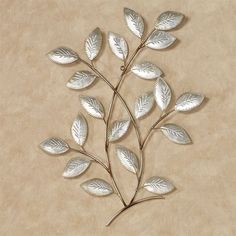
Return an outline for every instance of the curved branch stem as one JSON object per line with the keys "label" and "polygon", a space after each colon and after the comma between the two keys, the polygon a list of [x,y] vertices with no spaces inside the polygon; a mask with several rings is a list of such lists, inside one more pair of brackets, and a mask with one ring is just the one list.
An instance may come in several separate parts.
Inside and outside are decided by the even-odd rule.
{"label": "curved branch stem", "polygon": [[112,225],[110,224],[116,220],[114,219],[116,219],[124,212],[130,208],[141,203],[154,200],[159,199],[164,199],[164,197],[162,196],[151,196],[153,197],[149,197],[141,199],[140,199],[130,204],[125,207],[124,207],[115,214],[109,221],[106,225],[107,226]]}
{"label": "curved branch stem", "polygon": [[147,133],[146,137],[145,137],[141,146],[142,150],[144,148],[152,133],[157,127],[157,125],[171,114],[176,110],[173,110],[175,109],[171,110],[166,113],[165,113],[161,116],[160,117],[151,127]]}
{"label": "curved branch stem", "polygon": [[[114,89],[113,85],[112,87],[109,85],[113,90],[113,94],[112,99],[108,112],[108,116],[106,122],[106,133],[105,150],[107,155],[108,161],[108,167],[110,171],[112,178],[118,194],[122,200],[123,204],[126,206],[128,205],[125,203],[123,198],[116,183],[115,179],[114,179],[112,170],[111,165],[110,157],[109,152],[109,148],[108,131],[111,118],[115,103],[116,96],[118,96],[122,102],[126,109],[129,115],[134,127],[138,139],[139,147],[141,146],[141,137],[139,129],[135,119],[134,119],[133,115],[124,99],[123,98],[120,94],[119,91],[121,83],[125,76],[126,72],[130,65],[132,61],[136,56],[141,48],[142,48],[142,44],[140,44],[131,57],[131,58],[127,64],[125,62],[124,67],[124,68],[117,85]],[[108,80],[102,75],[100,75],[100,77],[102,76],[103,79],[105,79],[104,81]],[[96,70],[94,67],[92,68],[95,70]]]}
{"label": "curved branch stem", "polygon": [[117,194],[120,199],[122,203],[125,207],[127,206],[126,202],[125,202],[123,197],[118,187],[114,177],[113,175],[113,171],[112,173],[111,169],[110,167],[109,172],[110,176],[112,180],[113,184]]}

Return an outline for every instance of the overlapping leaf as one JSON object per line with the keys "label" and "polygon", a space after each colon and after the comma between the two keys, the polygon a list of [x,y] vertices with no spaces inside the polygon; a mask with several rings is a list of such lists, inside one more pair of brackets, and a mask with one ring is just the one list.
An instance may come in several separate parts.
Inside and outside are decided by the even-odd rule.
{"label": "overlapping leaf", "polygon": [[82,114],[78,114],[77,118],[74,121],[72,125],[71,130],[72,136],[76,143],[80,145],[81,146],[83,146],[87,138],[88,130],[87,122],[85,118]]}
{"label": "overlapping leaf", "polygon": [[86,192],[95,196],[105,196],[109,195],[113,193],[113,189],[111,185],[104,180],[98,178],[94,178],[94,179],[89,180],[81,184],[81,186]]}
{"label": "overlapping leaf", "polygon": [[144,21],[141,15],[136,12],[133,10],[128,8],[124,8],[124,14],[126,23],[128,27],[137,37],[141,38],[144,32]]}
{"label": "overlapping leaf", "polygon": [[80,100],[82,105],[87,112],[92,116],[96,118],[103,119],[104,115],[104,109],[102,104],[97,98],[89,96],[80,96]]}
{"label": "overlapping leaf", "polygon": [[63,177],[67,178],[71,178],[76,177],[84,173],[89,167],[91,163],[89,160],[84,159],[80,157],[75,157],[77,158],[73,158],[70,160],[69,161],[66,166],[63,173]]}
{"label": "overlapping leaf", "polygon": [[47,139],[40,144],[40,148],[50,154],[61,154],[67,152],[69,149],[69,145],[63,140],[59,138],[53,137]]}
{"label": "overlapping leaf", "polygon": [[159,30],[170,30],[178,26],[182,21],[184,17],[185,16],[181,13],[173,11],[165,11],[167,12],[163,12],[157,19],[155,24],[155,28]]}
{"label": "overlapping leaf", "polygon": [[189,111],[199,106],[203,101],[204,100],[204,96],[200,94],[192,93],[188,92],[183,94],[177,99],[175,107],[176,112],[177,111]]}
{"label": "overlapping leaf", "polygon": [[91,32],[86,40],[85,45],[85,50],[88,57],[91,61],[95,59],[99,53],[101,49],[102,43],[102,35],[101,31],[98,27]]}
{"label": "overlapping leaf", "polygon": [[154,97],[152,92],[147,92],[138,97],[135,102],[135,117],[138,119],[142,118],[144,116],[150,112],[154,104]]}
{"label": "overlapping leaf", "polygon": [[72,89],[76,89],[78,90],[83,89],[89,86],[94,82],[97,77],[96,75],[89,71],[83,70],[75,73],[67,83],[67,87]]}
{"label": "overlapping leaf", "polygon": [[150,80],[148,79],[153,79],[157,78],[161,76],[162,72],[156,65],[150,62],[146,61],[140,63],[132,65],[131,71],[138,76],[144,79]]}
{"label": "overlapping leaf", "polygon": [[111,142],[117,141],[118,140],[124,136],[128,130],[128,129],[130,125],[130,120],[119,120],[114,122],[113,122],[109,130],[108,131],[108,140]]}
{"label": "overlapping leaf", "polygon": [[163,195],[172,192],[175,188],[173,184],[168,180],[166,178],[155,176],[152,177],[145,181],[144,186],[144,188],[148,191],[153,193]]}
{"label": "overlapping leaf", "polygon": [[166,82],[163,78],[158,78],[154,88],[154,96],[157,104],[159,108],[163,111],[167,108],[171,100],[171,90],[170,88]]}
{"label": "overlapping leaf", "polygon": [[117,156],[121,162],[124,167],[129,171],[135,173],[137,173],[139,168],[138,158],[137,158],[136,154],[131,151],[125,147],[120,145],[116,147],[116,152]]}
{"label": "overlapping leaf", "polygon": [[170,46],[175,42],[176,38],[174,36],[167,32],[163,31],[155,30],[149,37],[146,42],[145,45],[150,48],[153,49],[164,49]]}
{"label": "overlapping leaf", "polygon": [[79,57],[77,53],[71,49],[66,47],[60,47],[53,50],[48,53],[48,57],[54,62],[60,64],[69,64],[79,60]]}
{"label": "overlapping leaf", "polygon": [[170,140],[178,144],[187,144],[191,143],[191,139],[186,131],[181,127],[177,125],[173,124],[166,124],[160,127],[160,128],[163,134]]}
{"label": "overlapping leaf", "polygon": [[127,58],[128,54],[128,47],[127,43],[123,37],[122,37],[118,34],[111,32],[109,32],[108,37],[108,39],[109,45],[112,51],[119,59],[124,60]]}

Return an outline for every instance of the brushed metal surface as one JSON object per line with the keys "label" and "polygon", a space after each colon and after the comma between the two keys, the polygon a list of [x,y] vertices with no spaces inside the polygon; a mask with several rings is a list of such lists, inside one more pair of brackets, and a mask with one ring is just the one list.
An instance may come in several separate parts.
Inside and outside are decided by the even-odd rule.
{"label": "brushed metal surface", "polygon": [[144,31],[144,21],[141,15],[136,12],[133,10],[128,8],[124,8],[124,15],[126,23],[131,32],[135,35],[140,38],[142,38]]}

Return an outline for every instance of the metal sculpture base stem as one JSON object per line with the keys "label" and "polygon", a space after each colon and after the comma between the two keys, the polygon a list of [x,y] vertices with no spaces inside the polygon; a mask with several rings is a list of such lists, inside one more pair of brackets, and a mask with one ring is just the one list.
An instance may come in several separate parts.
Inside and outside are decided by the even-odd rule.
{"label": "metal sculpture base stem", "polygon": [[145,202],[154,200],[159,199],[164,199],[164,197],[162,196],[152,196],[154,197],[149,197],[137,200],[138,201],[135,201],[124,207],[115,214],[109,221],[106,225],[107,227],[111,225],[112,223],[113,222],[124,212],[130,208],[138,204],[143,203]]}

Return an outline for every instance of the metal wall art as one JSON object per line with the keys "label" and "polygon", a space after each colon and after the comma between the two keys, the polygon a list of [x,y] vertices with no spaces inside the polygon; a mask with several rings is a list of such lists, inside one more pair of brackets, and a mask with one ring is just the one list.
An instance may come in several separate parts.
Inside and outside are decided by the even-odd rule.
{"label": "metal wall art", "polygon": [[[151,176],[147,179],[143,181],[142,179],[144,171],[144,149],[152,133],[158,130],[168,139],[173,142],[179,144],[187,144],[191,143],[191,139],[185,129],[176,124],[164,122],[167,117],[174,113],[189,111],[199,106],[204,101],[204,96],[197,93],[187,92],[179,96],[174,107],[170,108],[171,94],[171,89],[167,82],[163,79],[162,72],[157,65],[148,61],[134,62],[135,58],[143,49],[148,48],[158,50],[166,49],[174,44],[177,38],[167,31],[174,29],[180,25],[184,18],[183,14],[177,12],[169,11],[162,13],[156,20],[153,31],[145,35],[145,25],[142,16],[133,10],[124,7],[124,16],[125,22],[131,32],[140,39],[140,43],[134,52],[129,56],[128,44],[122,36],[116,33],[108,32],[108,43],[112,52],[122,61],[121,72],[118,83],[114,86],[95,66],[95,61],[101,51],[102,45],[104,41],[102,34],[99,28],[94,29],[89,35],[85,42],[85,52],[89,60],[87,61],[83,59],[73,50],[67,47],[60,47],[55,49],[48,53],[48,57],[54,62],[62,65],[78,62],[85,65],[90,70],[81,70],[76,72],[70,79],[67,84],[68,89],[81,90],[89,87],[96,80],[101,80],[105,82],[113,92],[110,105],[107,112],[101,102],[95,97],[87,95],[80,96],[80,102],[85,111],[91,116],[98,119],[105,123],[106,129],[104,133],[105,137],[104,149],[107,157],[105,162],[95,154],[89,152],[85,146],[86,139],[88,138],[88,124],[84,115],[79,113],[72,124],[71,131],[72,136],[78,148],[70,147],[63,139],[56,137],[52,137],[47,139],[40,144],[40,148],[50,154],[56,155],[65,153],[69,151],[77,152],[78,156],[75,157],[68,162],[62,175],[68,179],[77,177],[83,174],[94,163],[100,164],[110,177],[109,181],[97,177],[87,180],[81,184],[81,188],[91,195],[102,197],[107,195],[116,194],[119,198],[123,206],[109,221],[107,227],[120,215],[125,211],[134,206],[147,201],[163,199],[165,195],[173,191],[175,187],[169,179],[158,176]],[[120,162],[125,168],[137,177],[137,184],[133,196],[129,201],[125,201],[123,195],[118,187],[117,180],[113,173],[114,166],[111,166],[109,151],[110,145],[116,143],[116,155]],[[133,110],[128,106],[125,98],[119,92],[126,75],[131,72],[138,78],[146,80],[154,80],[153,91],[141,91],[141,95],[137,97]],[[138,120],[144,118],[150,112],[153,107],[159,108],[161,112],[160,118],[153,123],[142,140]],[[125,135],[132,125],[134,129],[137,137],[139,148],[139,154],[135,153],[126,146],[117,144]],[[127,118],[115,120],[112,124],[111,119],[115,103],[117,97],[120,100],[127,113]],[[153,195],[145,198],[138,198],[140,189],[144,189]]]}

